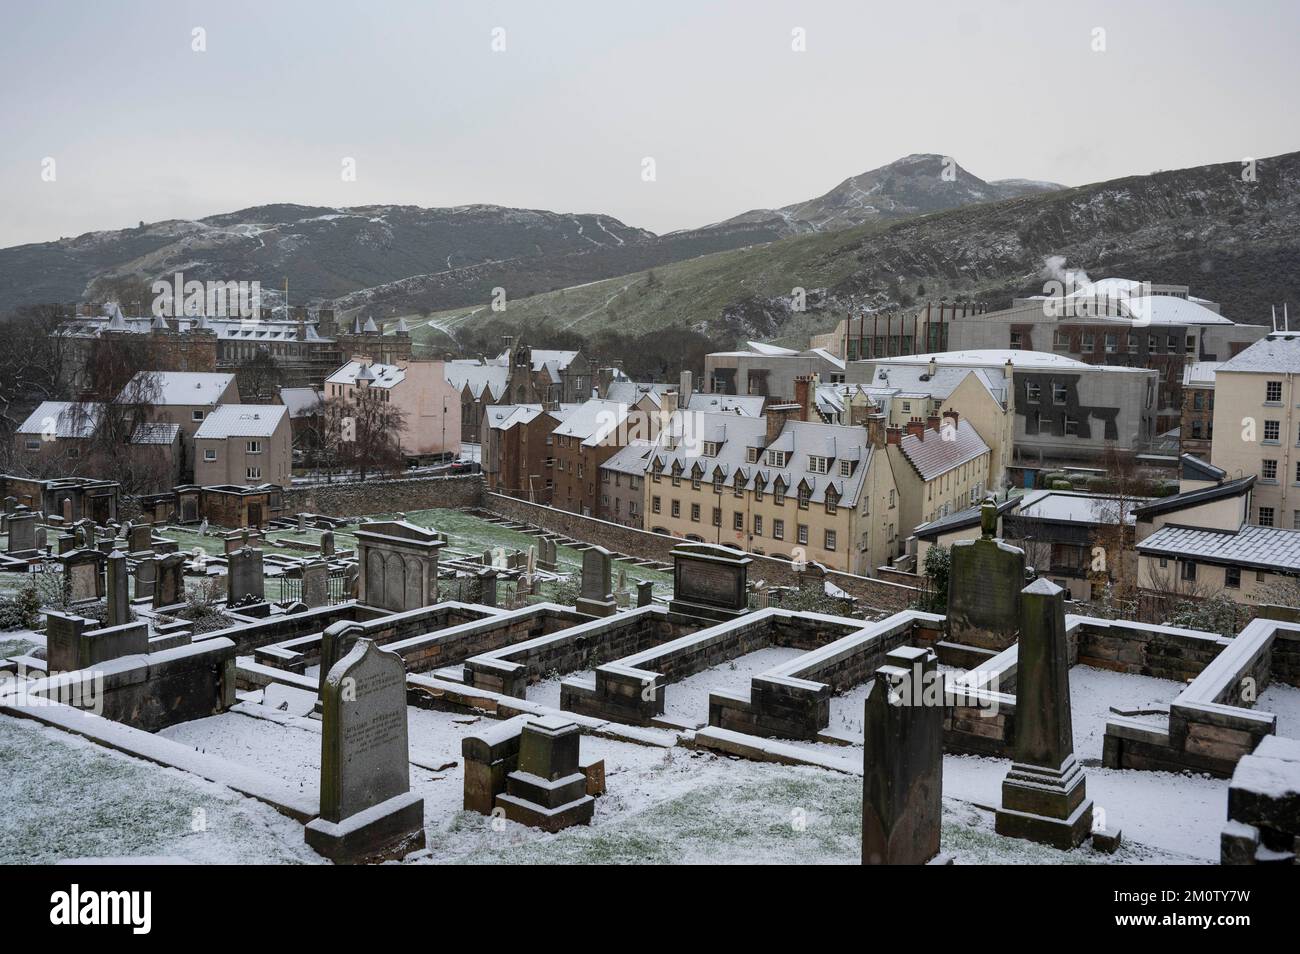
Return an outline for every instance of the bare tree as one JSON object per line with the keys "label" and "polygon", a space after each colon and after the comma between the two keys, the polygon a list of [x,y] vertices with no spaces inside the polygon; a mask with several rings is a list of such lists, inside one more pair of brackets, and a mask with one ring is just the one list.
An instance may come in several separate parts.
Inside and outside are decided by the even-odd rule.
{"label": "bare tree", "polygon": [[382,399],[383,392],[378,390],[357,390],[355,399],[332,398],[326,401],[321,417],[324,422],[324,436],[329,443],[332,454],[340,464],[356,468],[362,481],[373,471],[394,472],[401,469],[404,461],[400,441],[406,422],[406,415],[402,410]]}
{"label": "bare tree", "polygon": [[252,357],[238,367],[238,375],[241,397],[246,401],[252,403],[271,403],[284,383],[284,373],[278,361],[263,347]]}

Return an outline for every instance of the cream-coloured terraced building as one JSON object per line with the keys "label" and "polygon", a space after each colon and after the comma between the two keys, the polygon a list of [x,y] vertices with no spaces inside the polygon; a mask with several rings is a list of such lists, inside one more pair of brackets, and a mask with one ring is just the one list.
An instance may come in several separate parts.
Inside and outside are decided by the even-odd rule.
{"label": "cream-coloured terraced building", "polygon": [[1214,423],[1211,462],[1226,472],[1228,477],[1256,476],[1252,505],[1246,521],[1262,527],[1300,529],[1300,416],[1296,412],[1300,399],[1300,332],[1273,332],[1220,365],[1214,373]]}
{"label": "cream-coloured terraced building", "polygon": [[[918,526],[959,512],[979,502],[988,490],[990,448],[975,428],[955,411],[949,409],[943,417],[931,416],[925,421],[910,422],[905,428],[893,425],[886,428],[886,450],[899,500],[898,512],[901,541],[906,541]],[[892,555],[901,555],[900,549]]]}
{"label": "cream-coloured terraced building", "polygon": [[644,528],[695,541],[717,543],[781,558],[817,562],[829,568],[869,576],[897,550],[900,532],[899,501],[884,448],[872,444],[867,428],[826,424],[802,419],[810,413],[808,403],[769,407],[764,418],[676,411],[646,462]]}

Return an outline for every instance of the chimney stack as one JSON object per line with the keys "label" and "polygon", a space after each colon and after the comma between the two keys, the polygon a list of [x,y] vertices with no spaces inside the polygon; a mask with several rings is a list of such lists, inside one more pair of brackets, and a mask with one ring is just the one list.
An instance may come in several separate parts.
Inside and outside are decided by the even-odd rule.
{"label": "chimney stack", "polygon": [[937,362],[935,358],[931,357],[928,363],[927,374],[932,378],[937,374]]}
{"label": "chimney stack", "polygon": [[959,412],[955,409],[950,408],[943,411],[943,417],[952,419],[952,424],[955,429],[959,424]]}
{"label": "chimney stack", "polygon": [[886,416],[882,413],[873,413],[867,417],[866,426],[869,442],[875,448],[883,448],[887,442]]}
{"label": "chimney stack", "polygon": [[926,424],[927,429],[936,431],[940,428],[941,418],[937,415],[932,414],[928,416]]}
{"label": "chimney stack", "polygon": [[693,373],[689,370],[683,370],[680,375],[679,383],[678,398],[679,406],[685,407],[689,402],[690,396],[693,392]]}
{"label": "chimney stack", "polygon": [[892,445],[900,445],[903,431],[901,426],[897,425],[889,425],[886,429],[886,443]]}
{"label": "chimney stack", "polygon": [[766,432],[765,447],[771,445],[779,436],[786,422],[793,419],[797,421],[800,408],[798,404],[781,404],[769,407],[766,411],[765,417],[766,425]]}
{"label": "chimney stack", "polygon": [[925,436],[926,422],[919,420],[912,420],[907,423],[906,428],[907,433],[923,441]]}
{"label": "chimney stack", "polygon": [[795,403],[800,407],[799,419],[803,421],[813,421],[813,414],[812,410],[814,397],[815,377],[810,375],[799,375],[794,378],[795,390]]}

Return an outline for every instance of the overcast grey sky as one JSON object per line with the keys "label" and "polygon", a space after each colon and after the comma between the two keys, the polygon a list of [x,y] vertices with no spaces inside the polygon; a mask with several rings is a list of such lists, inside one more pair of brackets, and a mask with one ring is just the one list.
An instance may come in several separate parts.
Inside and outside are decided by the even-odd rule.
{"label": "overcast grey sky", "polygon": [[[606,214],[657,232],[699,226],[752,208],[783,205],[822,193],[847,177],[916,151],[947,154],[983,178],[1026,177],[1078,184],[1158,169],[1267,156],[1300,148],[1294,44],[1300,32],[1300,2],[1153,0],[1142,2],[756,2],[565,2],[479,2],[232,0],[217,2],[4,0],[0,14],[0,247],[169,218],[193,218],[275,201],[321,205],[485,203]],[[356,159],[356,181],[341,181],[342,157]],[[657,181],[642,181],[644,157],[655,158]],[[195,27],[205,30],[206,52],[193,51]],[[46,157],[55,159],[55,181],[41,179]],[[504,29],[505,51],[493,51],[494,28]],[[792,50],[794,29],[804,30],[806,50]],[[1094,52],[1096,28],[1104,29],[1105,52]]]}

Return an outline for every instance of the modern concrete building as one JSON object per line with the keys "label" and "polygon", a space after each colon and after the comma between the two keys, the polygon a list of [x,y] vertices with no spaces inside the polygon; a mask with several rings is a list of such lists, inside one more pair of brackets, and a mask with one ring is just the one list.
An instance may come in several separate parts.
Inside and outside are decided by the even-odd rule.
{"label": "modern concrete building", "polygon": [[709,353],[705,358],[705,383],[707,393],[718,395],[756,396],[766,398],[769,405],[789,402],[795,399],[795,378],[816,375],[821,383],[842,383],[845,369],[843,360],[821,349],[812,349],[801,352],[750,341],[746,350]]}
{"label": "modern concrete building", "polygon": [[1053,353],[1092,365],[1146,368],[1159,372],[1155,400],[1156,434],[1177,428],[1181,417],[1183,369],[1196,361],[1226,361],[1267,333],[1266,327],[1237,324],[1219,313],[1219,305],[1191,295],[1188,286],[1110,278],[1071,289],[1060,286],[1043,295],[1016,299],[1010,308],[993,311],[970,305],[929,304],[905,316],[865,316],[843,320],[836,331],[813,341],[834,355],[852,360],[873,360],[928,351],[995,350],[1007,349]]}
{"label": "modern concrete building", "polygon": [[[1130,454],[1148,452],[1156,435],[1155,403],[1159,377],[1153,370],[1089,364],[1059,354],[1002,349],[949,352],[853,362],[846,367],[849,382],[879,387],[898,368],[938,369],[943,368],[984,369],[986,383],[1010,377],[1011,387],[1006,397],[1007,409],[1015,415],[1013,451],[1004,466],[1012,482],[1032,486],[1038,471],[1067,462],[1099,462],[1109,447]],[[1001,443],[1003,430],[985,425],[995,442]],[[920,377],[912,371],[908,379]]]}
{"label": "modern concrete building", "polygon": [[1300,403],[1300,332],[1274,332],[1218,366],[1214,376],[1214,439],[1211,451],[1211,462],[1232,477],[1255,475],[1253,510],[1245,519],[1258,526],[1300,529],[1300,417],[1295,410]]}

